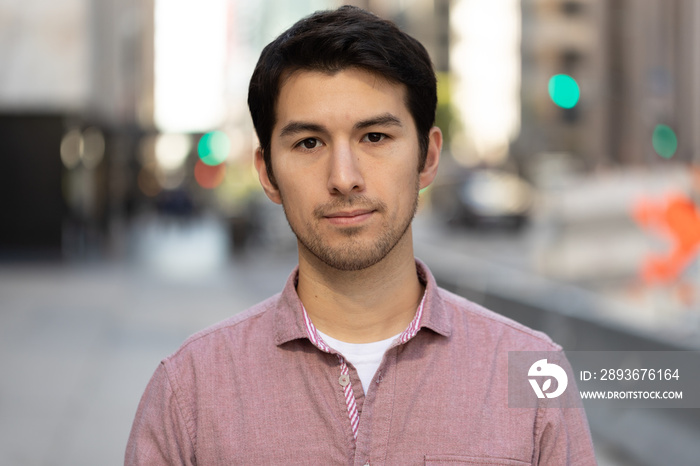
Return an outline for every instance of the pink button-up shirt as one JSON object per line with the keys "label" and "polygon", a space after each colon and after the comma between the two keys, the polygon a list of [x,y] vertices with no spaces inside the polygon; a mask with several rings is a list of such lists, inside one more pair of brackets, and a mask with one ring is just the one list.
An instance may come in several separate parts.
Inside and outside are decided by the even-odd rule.
{"label": "pink button-up shirt", "polygon": [[[314,344],[295,288],[297,270],[292,273],[282,293],[189,338],[180,349],[159,365],[140,402],[127,447],[125,465],[333,464],[359,465],[458,464],[479,465],[596,465],[585,413],[578,408],[508,408],[508,351],[558,351],[562,349],[545,336],[440,288],[424,264],[416,260],[418,274],[426,287],[421,315],[411,323],[418,327],[389,347],[366,394],[352,364],[343,374],[343,358],[332,350],[324,351]],[[360,420],[355,427],[350,423],[347,398],[347,376]]]}

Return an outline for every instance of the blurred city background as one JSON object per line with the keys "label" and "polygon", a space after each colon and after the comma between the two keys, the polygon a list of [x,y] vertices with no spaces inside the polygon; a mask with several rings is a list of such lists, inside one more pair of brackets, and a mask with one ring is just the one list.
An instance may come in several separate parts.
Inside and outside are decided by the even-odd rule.
{"label": "blurred city background", "polygon": [[[256,140],[246,103],[248,81],[261,48],[303,15],[342,4],[331,0],[0,0],[0,465],[119,465],[139,398],[159,360],[176,349],[189,334],[225,318],[279,291],[296,261],[296,244],[281,210],[263,197],[252,164]],[[430,265],[441,285],[550,335],[567,350],[700,350],[700,0],[366,0],[350,2],[394,21],[428,47],[439,76],[438,124],[447,138],[440,173],[434,185],[424,191],[415,227],[416,254]],[[601,465],[700,465],[700,414],[698,410],[626,409],[600,411],[587,409]]]}

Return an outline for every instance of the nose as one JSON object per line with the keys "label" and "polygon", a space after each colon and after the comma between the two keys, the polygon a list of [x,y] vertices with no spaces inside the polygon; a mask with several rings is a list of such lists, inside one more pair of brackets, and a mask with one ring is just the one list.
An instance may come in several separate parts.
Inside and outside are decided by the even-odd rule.
{"label": "nose", "polygon": [[365,186],[358,157],[349,144],[342,144],[335,146],[331,152],[329,164],[328,190],[333,194],[337,194],[348,195],[354,192],[360,192],[364,190]]}

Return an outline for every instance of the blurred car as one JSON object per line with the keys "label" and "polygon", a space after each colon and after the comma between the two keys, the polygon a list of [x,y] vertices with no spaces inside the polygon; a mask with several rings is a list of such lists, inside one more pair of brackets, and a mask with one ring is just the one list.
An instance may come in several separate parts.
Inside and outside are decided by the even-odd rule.
{"label": "blurred car", "polygon": [[438,215],[446,220],[449,224],[476,227],[489,227],[520,230],[527,224],[532,209],[534,194],[533,189],[528,182],[515,174],[499,169],[479,168],[470,170],[463,174],[440,180],[433,186],[430,197],[432,206]]}

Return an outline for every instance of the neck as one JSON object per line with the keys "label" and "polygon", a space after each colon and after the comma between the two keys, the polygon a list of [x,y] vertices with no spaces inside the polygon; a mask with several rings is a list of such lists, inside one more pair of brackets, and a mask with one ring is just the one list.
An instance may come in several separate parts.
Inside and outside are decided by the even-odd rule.
{"label": "neck", "polygon": [[365,343],[386,339],[402,332],[412,320],[425,290],[417,275],[413,253],[412,234],[410,226],[402,238],[384,259],[372,266],[359,271],[344,271],[332,268],[319,260],[299,244],[299,277],[297,292],[315,326],[324,333],[336,339],[351,343]]}

